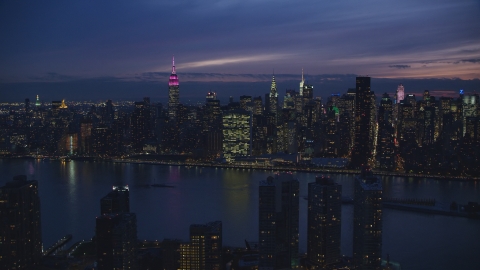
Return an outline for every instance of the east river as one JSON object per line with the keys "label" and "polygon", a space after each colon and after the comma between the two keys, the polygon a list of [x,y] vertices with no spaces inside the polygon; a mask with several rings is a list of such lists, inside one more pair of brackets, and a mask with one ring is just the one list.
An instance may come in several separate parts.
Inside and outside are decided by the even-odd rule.
{"label": "east river", "polygon": [[[29,159],[0,159],[0,186],[11,180],[15,175],[26,174],[29,180],[38,180],[41,205],[43,243],[46,248],[65,235],[73,233],[73,242],[91,238],[95,233],[95,217],[100,214],[100,199],[110,191],[113,185],[128,185],[130,189],[130,201],[131,211],[137,214],[139,240],[161,240],[165,238],[187,240],[190,224],[221,220],[223,224],[224,246],[244,246],[244,239],[255,242],[258,238],[258,183],[274,173],[270,171],[240,169],[210,168],[102,162],[66,162]],[[480,220],[403,211],[384,208],[383,231],[383,257],[389,254],[392,261],[399,262],[403,269],[477,269],[480,264]],[[472,201],[480,202],[480,182],[449,181],[424,178],[383,177],[384,197],[433,199],[442,204],[450,204],[453,200],[462,205]],[[300,180],[300,252],[306,252],[306,237],[307,201],[303,199],[307,194],[307,184],[315,180],[316,173],[295,172],[294,176]],[[342,254],[352,256],[353,205],[342,205]],[[353,176],[338,174],[330,176],[343,185],[343,196],[353,196]],[[151,184],[164,184],[176,186],[173,188],[145,187]]]}

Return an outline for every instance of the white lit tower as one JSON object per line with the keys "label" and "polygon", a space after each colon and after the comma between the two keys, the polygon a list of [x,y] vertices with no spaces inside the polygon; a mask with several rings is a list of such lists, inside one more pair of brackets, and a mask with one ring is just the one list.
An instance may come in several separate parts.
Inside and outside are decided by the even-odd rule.
{"label": "white lit tower", "polygon": [[396,91],[393,108],[394,119],[395,135],[398,124],[398,119],[400,111],[400,102],[404,100],[405,96],[405,93],[403,84],[399,84]]}
{"label": "white lit tower", "polygon": [[303,90],[305,81],[304,80],[304,72],[302,67],[302,78],[300,82],[299,90],[300,96],[303,96]]}
{"label": "white lit tower", "polygon": [[176,73],[175,67],[174,58],[172,58],[172,72],[169,79],[169,92],[168,111],[169,119],[172,120],[176,120],[177,118],[177,114],[179,102],[179,82],[178,77]]}

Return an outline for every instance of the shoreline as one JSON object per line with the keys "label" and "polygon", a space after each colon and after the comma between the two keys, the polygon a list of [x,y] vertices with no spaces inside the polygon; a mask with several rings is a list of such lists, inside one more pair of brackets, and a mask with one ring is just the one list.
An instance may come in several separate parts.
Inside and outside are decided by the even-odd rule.
{"label": "shoreline", "polygon": [[[127,163],[138,164],[172,166],[189,167],[206,167],[228,169],[226,168],[235,169],[261,170],[266,171],[290,171],[310,173],[339,174],[359,175],[360,170],[339,169],[333,168],[315,168],[293,167],[265,166],[242,165],[238,164],[225,164],[203,163],[175,162],[167,162],[147,160],[131,159],[106,159],[90,157],[74,157],[72,158],[68,158],[68,162],[72,161],[91,162],[89,161],[98,162]],[[480,181],[480,177],[452,176],[421,174],[402,173],[386,171],[380,171],[373,169],[374,175],[383,176],[390,176],[410,178],[428,178],[438,180],[474,182]],[[24,156],[22,157],[0,157],[0,159],[39,159],[31,156]],[[60,161],[65,162],[65,159],[59,158],[52,159],[48,158],[41,158],[39,160]]]}

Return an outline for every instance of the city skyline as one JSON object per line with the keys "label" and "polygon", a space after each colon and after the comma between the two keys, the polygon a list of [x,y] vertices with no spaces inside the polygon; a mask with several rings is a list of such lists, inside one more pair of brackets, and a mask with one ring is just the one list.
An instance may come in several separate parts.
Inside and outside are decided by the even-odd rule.
{"label": "city skyline", "polygon": [[480,89],[479,71],[480,56],[479,37],[475,34],[479,24],[480,5],[474,1],[449,2],[445,1],[387,3],[361,2],[324,3],[307,1],[303,4],[265,1],[251,2],[236,2],[168,3],[164,2],[118,3],[104,3],[93,6],[87,3],[66,4],[6,3],[1,10],[2,24],[0,30],[4,47],[0,55],[4,64],[0,69],[0,86],[3,90],[1,100],[11,101],[40,94],[48,99],[77,99],[134,98],[133,94],[163,99],[169,94],[164,82],[168,81],[171,65],[169,59],[175,55],[182,85],[183,98],[196,98],[211,90],[227,97],[243,89],[268,91],[272,72],[274,68],[280,94],[286,89],[297,88],[302,68],[305,72],[305,80],[316,87],[316,96],[325,96],[331,93],[344,91],[350,76],[365,75],[388,82],[382,89],[371,89],[377,93],[394,92],[398,83],[404,83],[407,92],[420,92],[424,90],[473,91]]}

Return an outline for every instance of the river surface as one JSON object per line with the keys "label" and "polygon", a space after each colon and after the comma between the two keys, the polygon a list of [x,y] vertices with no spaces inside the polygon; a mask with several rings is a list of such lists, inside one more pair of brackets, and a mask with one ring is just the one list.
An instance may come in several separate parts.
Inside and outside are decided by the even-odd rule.
{"label": "river surface", "polygon": [[[223,226],[224,246],[244,246],[244,239],[256,242],[258,238],[258,183],[274,173],[272,171],[208,168],[101,162],[67,162],[26,159],[0,159],[0,186],[11,180],[15,175],[26,174],[29,180],[38,180],[41,205],[43,243],[46,248],[66,234],[73,234],[73,243],[83,239],[89,239],[95,234],[95,217],[100,215],[100,199],[112,190],[112,185],[130,185],[130,210],[137,214],[138,237],[142,240],[162,240],[166,238],[188,240],[190,224],[222,220]],[[383,230],[383,257],[389,254],[392,261],[399,262],[403,269],[477,269],[480,264],[480,220],[384,209]],[[472,201],[480,202],[480,183],[442,180],[398,177],[383,177],[384,197],[434,199],[438,202],[448,204],[453,201],[462,204]],[[307,183],[315,181],[316,174],[297,172],[295,176],[300,182],[300,251],[306,252],[307,201],[303,199],[307,194]],[[342,205],[342,254],[352,256],[353,228],[353,205]],[[353,175],[330,175],[336,181],[343,185],[343,196],[353,196]],[[154,183],[171,185],[175,188],[147,188],[143,186]]]}

